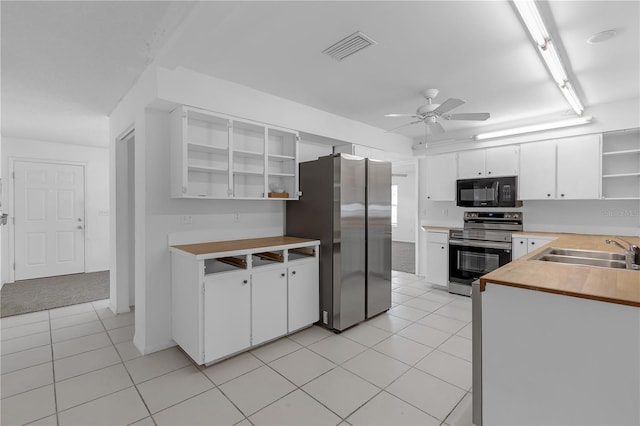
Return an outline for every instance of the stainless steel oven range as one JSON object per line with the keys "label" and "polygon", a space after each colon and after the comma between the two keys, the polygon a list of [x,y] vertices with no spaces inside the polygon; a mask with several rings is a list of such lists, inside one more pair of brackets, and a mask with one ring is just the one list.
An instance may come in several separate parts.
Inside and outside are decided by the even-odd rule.
{"label": "stainless steel oven range", "polygon": [[523,212],[508,212],[466,211],[464,215],[464,229],[450,229],[449,248],[449,292],[469,296],[471,292],[471,285],[474,280],[502,266],[511,261],[512,243],[512,232],[523,230]]}

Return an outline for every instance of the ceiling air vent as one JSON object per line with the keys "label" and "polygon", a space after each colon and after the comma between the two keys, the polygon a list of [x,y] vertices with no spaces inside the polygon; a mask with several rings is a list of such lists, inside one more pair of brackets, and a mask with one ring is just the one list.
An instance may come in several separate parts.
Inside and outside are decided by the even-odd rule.
{"label": "ceiling air vent", "polygon": [[378,44],[372,39],[359,31],[343,39],[321,52],[339,61],[340,61],[367,47]]}

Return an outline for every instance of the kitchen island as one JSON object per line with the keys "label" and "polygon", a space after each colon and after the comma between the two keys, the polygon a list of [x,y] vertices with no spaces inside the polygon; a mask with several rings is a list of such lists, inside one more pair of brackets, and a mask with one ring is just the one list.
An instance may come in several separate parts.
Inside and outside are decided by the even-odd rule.
{"label": "kitchen island", "polygon": [[[480,281],[481,321],[481,400],[483,425],[506,424],[527,424],[640,425],[640,271],[565,264],[533,260],[540,252],[550,247],[617,252],[622,250],[604,243],[609,236],[558,234],[556,240],[482,277]],[[624,237],[629,241],[640,245],[640,237]],[[478,424],[478,418],[474,412],[474,421]]]}

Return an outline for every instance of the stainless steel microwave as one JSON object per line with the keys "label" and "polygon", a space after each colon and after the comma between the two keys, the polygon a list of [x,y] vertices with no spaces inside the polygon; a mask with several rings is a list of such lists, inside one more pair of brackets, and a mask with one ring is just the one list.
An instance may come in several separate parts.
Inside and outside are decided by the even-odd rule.
{"label": "stainless steel microwave", "polygon": [[518,200],[517,185],[517,177],[512,176],[506,177],[478,178],[457,180],[456,186],[457,188],[457,206],[464,207],[518,207],[523,204]]}

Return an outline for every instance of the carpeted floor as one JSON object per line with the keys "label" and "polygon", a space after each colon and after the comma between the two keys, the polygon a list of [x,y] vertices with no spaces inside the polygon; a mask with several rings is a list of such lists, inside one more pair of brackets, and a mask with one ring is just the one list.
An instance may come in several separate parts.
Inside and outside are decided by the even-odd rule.
{"label": "carpeted floor", "polygon": [[395,270],[415,274],[415,243],[398,242],[394,241],[392,243],[392,269]]}
{"label": "carpeted floor", "polygon": [[109,283],[109,271],[102,271],[98,272],[87,273],[23,280],[3,285],[0,294],[0,317],[2,317],[44,310],[108,298],[110,294]]}

